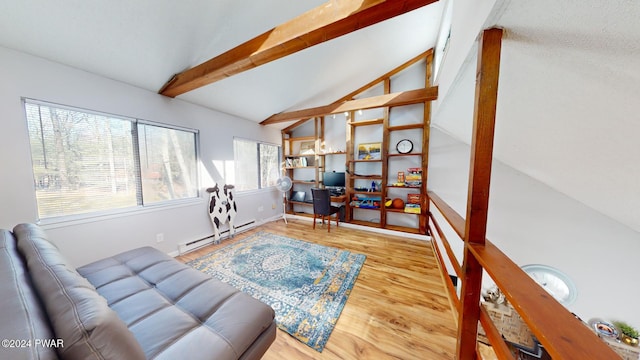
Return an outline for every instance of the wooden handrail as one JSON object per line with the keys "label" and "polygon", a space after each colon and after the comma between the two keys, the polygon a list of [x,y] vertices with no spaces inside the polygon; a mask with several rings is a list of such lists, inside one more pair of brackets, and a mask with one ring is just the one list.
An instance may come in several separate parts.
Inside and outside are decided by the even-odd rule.
{"label": "wooden handrail", "polygon": [[455,255],[452,250],[449,242],[443,232],[440,226],[436,220],[432,219],[433,224],[438,235],[441,240],[451,264],[458,278],[462,277],[462,269],[460,265],[456,260]]}
{"label": "wooden handrail", "polygon": [[442,199],[436,194],[432,191],[428,191],[428,195],[429,197],[439,210],[455,232],[456,232],[460,239],[464,239],[464,234],[465,220],[452,208]]}
{"label": "wooden handrail", "polygon": [[[470,251],[504,294],[506,298],[553,359],[615,359],[619,357],[608,345],[533,280],[516,264],[492,243],[487,239],[485,244],[469,244]],[[433,192],[428,191],[430,199],[458,235],[464,234],[464,219],[443,200]],[[489,335],[493,331],[490,326],[484,326],[488,316],[481,311],[481,322],[497,354],[502,358],[500,354],[504,350],[499,341],[495,342],[495,334]],[[431,220],[436,223],[435,217],[431,216]]]}
{"label": "wooden handrail", "polygon": [[[564,359],[611,359],[613,351],[610,347],[598,338],[596,334],[587,327],[533,280],[528,275],[493,244],[487,240],[485,246],[471,245],[471,251],[502,291],[523,320],[553,358]],[[585,346],[586,342],[590,346]]]}

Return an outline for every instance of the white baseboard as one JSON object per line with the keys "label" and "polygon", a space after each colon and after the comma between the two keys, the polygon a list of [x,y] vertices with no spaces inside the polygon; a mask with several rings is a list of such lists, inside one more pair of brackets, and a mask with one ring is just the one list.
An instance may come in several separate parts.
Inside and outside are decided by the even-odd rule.
{"label": "white baseboard", "polygon": [[[214,233],[208,236],[200,239],[183,242],[178,244],[178,250],[168,253],[169,255],[174,257],[179,255],[183,255],[187,253],[203,247],[208,245],[214,243]],[[259,224],[256,220],[252,219],[253,220],[248,220],[239,225],[235,226],[235,235],[251,229],[259,225]],[[220,243],[231,236],[229,227],[227,229],[220,231]]]}
{"label": "white baseboard", "polygon": [[[382,234],[402,237],[409,238],[426,241],[431,241],[431,237],[427,235],[418,234],[410,233],[399,231],[366,226],[354,224],[346,222],[340,222],[340,227],[345,227],[350,228]],[[287,217],[312,222],[313,218],[305,216],[287,214]]]}
{"label": "white baseboard", "polygon": [[[409,238],[426,241],[432,241],[431,237],[426,235],[416,234],[386,229],[377,228],[343,222],[341,222],[339,226],[343,227],[356,229],[364,231],[368,231],[388,235]],[[284,221],[282,215],[277,215],[272,217],[255,221],[253,220],[236,228],[236,234],[246,231],[267,223],[275,221]],[[168,253],[169,256],[175,257],[212,243],[213,234],[211,236],[203,239],[200,245],[182,254],[177,250]],[[292,214],[286,214],[288,219],[304,220],[305,221],[312,222],[314,218]],[[229,229],[221,232],[228,235],[224,237],[221,237],[221,241],[228,238]]]}

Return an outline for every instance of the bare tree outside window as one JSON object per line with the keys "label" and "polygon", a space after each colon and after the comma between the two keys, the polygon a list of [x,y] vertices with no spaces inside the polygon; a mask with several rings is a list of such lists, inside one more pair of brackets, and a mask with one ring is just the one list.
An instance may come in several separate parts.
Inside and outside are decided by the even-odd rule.
{"label": "bare tree outside window", "polygon": [[[81,214],[140,206],[160,201],[197,197],[196,133],[145,124],[138,124],[136,120],[63,107],[25,99],[25,109],[30,140],[36,199],[40,219]],[[150,168],[156,168],[160,177],[156,182],[148,180],[154,176],[148,166],[141,169],[140,163],[151,164]],[[141,154],[155,154],[153,159],[143,158]],[[136,138],[136,133],[145,134],[144,141]]]}
{"label": "bare tree outside window", "polygon": [[142,187],[145,204],[162,201],[193,197],[197,196],[197,187],[195,181],[197,179],[195,134],[168,128],[146,125],[139,125],[139,138],[141,161]]}
{"label": "bare tree outside window", "polygon": [[275,186],[280,172],[279,161],[280,155],[278,146],[261,143],[259,145],[260,163],[260,187],[263,188]]}

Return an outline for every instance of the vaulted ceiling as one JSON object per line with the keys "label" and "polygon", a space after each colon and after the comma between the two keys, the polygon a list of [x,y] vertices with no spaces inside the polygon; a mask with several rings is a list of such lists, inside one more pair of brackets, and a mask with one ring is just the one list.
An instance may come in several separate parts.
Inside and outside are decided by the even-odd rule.
{"label": "vaulted ceiling", "polygon": [[[233,69],[245,66],[248,70],[230,77],[220,76],[218,81],[184,93],[165,91],[168,95],[190,102],[257,122],[284,111],[328,104],[415,56],[434,46],[443,6],[436,1],[406,0],[309,0],[301,1],[273,0],[251,1],[247,0],[189,1],[122,0],[89,2],[79,0],[59,2],[35,0],[31,1],[3,2],[0,6],[0,45],[25,52],[149,90],[157,93],[173,76],[216,57],[222,58],[217,64],[238,60],[223,71],[233,75]],[[360,17],[352,16],[348,26],[335,26],[327,31],[307,35],[273,48],[269,54],[253,48],[247,51],[231,51],[246,42],[257,37],[252,45],[268,47],[269,43],[290,33],[307,33],[305,27],[313,27],[322,22],[338,19],[340,14],[365,13]],[[296,46],[303,50],[260,66],[264,58]],[[401,14],[354,32],[349,32],[366,25],[384,12]],[[348,33],[331,41],[319,42],[341,32]],[[286,23],[298,17],[298,25]],[[255,54],[250,58],[240,59],[243,54]]]}

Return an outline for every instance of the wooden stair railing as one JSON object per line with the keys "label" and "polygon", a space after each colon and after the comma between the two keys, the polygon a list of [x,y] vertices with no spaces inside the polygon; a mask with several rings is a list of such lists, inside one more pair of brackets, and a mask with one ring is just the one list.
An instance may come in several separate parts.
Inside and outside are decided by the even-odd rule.
{"label": "wooden stair railing", "polygon": [[458,333],[456,348],[456,357],[462,360],[480,358],[477,339],[478,323],[481,323],[496,354],[502,359],[514,359],[502,337],[481,304],[482,278],[485,271],[493,280],[533,334],[553,359],[615,359],[620,357],[592,331],[554,299],[511,260],[486,238],[486,230],[489,207],[490,182],[493,157],[493,144],[496,115],[503,29],[491,28],[483,31],[478,40],[478,49],[475,96],[466,215],[465,220],[433,192],[427,192],[428,196],[464,244],[462,267],[456,258],[433,213],[429,211],[429,232],[436,240],[432,243],[445,279],[451,281],[446,272],[442,255],[438,249],[437,240],[442,242],[456,273],[462,281],[459,299],[453,284],[446,285],[457,313]]}
{"label": "wooden stair railing", "polygon": [[[516,264],[487,239],[484,245],[470,244],[470,251],[504,294],[506,298],[553,359],[615,359],[620,358],[608,345],[533,280]],[[480,303],[480,321],[497,356],[501,359],[510,359],[514,358],[501,335]],[[436,194],[430,191],[429,198],[460,238],[463,237],[465,220]],[[433,214],[429,214],[430,220],[431,235],[440,240],[451,263],[458,274],[460,265],[452,250],[449,242]],[[449,294],[458,311],[462,311],[455,288],[446,271],[441,252],[437,249],[438,245],[434,241],[433,245],[449,289]]]}

